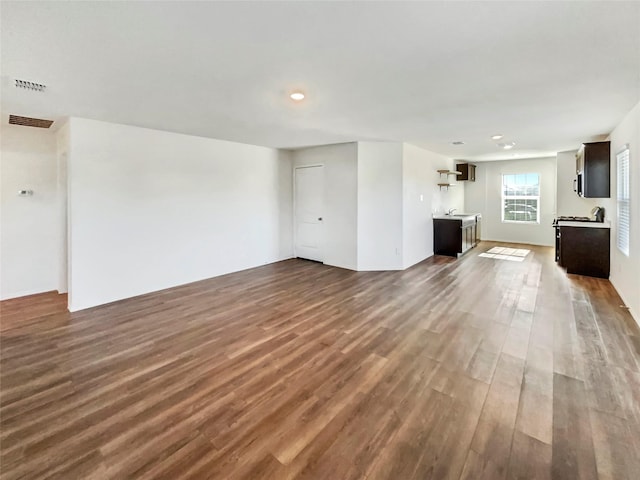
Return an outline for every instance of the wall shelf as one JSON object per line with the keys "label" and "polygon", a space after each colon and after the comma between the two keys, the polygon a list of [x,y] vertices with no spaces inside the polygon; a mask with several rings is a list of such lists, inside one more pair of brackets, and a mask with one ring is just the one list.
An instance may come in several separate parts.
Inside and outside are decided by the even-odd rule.
{"label": "wall shelf", "polygon": [[451,171],[447,169],[440,169],[436,171],[440,174],[441,178],[443,174],[444,175],[446,176],[451,175],[456,175],[454,176],[462,175],[462,172],[458,171]]}
{"label": "wall shelf", "polygon": [[453,175],[456,176],[461,175],[461,172],[457,171],[452,171],[448,169],[438,169],[437,171],[440,175],[440,179],[446,178],[447,182],[448,183],[438,183],[439,189],[442,190],[442,188],[446,188],[448,191],[448,188],[455,185],[448,182],[449,175]]}

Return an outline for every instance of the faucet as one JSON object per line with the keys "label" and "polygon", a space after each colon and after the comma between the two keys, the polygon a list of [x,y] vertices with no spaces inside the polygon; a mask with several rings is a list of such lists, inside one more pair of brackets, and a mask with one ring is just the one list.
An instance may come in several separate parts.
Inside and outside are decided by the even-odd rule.
{"label": "faucet", "polygon": [[447,213],[447,215],[452,215],[455,210],[456,212],[456,209],[449,209]]}

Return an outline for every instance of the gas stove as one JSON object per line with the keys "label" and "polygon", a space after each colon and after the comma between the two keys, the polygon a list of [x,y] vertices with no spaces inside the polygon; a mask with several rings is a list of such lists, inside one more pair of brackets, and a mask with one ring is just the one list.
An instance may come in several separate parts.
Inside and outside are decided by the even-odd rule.
{"label": "gas stove", "polygon": [[552,226],[556,227],[558,226],[558,222],[564,221],[579,222],[595,222],[596,220],[592,218],[588,217],[580,216],[560,216],[553,220]]}
{"label": "gas stove", "polygon": [[556,221],[568,221],[587,222],[594,221],[592,218],[584,216],[561,216],[557,217]]}
{"label": "gas stove", "polygon": [[599,206],[595,206],[591,211],[591,217],[583,216],[560,216],[553,220],[553,225],[557,227],[557,223],[561,221],[582,222],[604,222],[604,208]]}

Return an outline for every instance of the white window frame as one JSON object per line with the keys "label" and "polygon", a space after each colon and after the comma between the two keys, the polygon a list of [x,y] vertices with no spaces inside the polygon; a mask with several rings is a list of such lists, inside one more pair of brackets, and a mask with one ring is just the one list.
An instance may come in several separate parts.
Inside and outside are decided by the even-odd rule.
{"label": "white window frame", "polygon": [[[540,224],[540,199],[541,177],[540,173],[534,172],[528,172],[526,173],[503,173],[501,177],[501,219],[502,223],[525,224]],[[522,175],[536,175],[538,178],[538,196],[520,195],[505,195],[504,188],[506,176],[519,176]],[[512,200],[537,200],[537,205],[536,220],[505,220],[505,202],[507,199]]]}
{"label": "white window frame", "polygon": [[[617,202],[616,231],[616,243],[618,248],[625,256],[629,257],[630,235],[631,206],[630,191],[630,153],[629,146],[627,143],[616,155],[617,185]],[[621,228],[621,226],[626,226],[626,228]]]}

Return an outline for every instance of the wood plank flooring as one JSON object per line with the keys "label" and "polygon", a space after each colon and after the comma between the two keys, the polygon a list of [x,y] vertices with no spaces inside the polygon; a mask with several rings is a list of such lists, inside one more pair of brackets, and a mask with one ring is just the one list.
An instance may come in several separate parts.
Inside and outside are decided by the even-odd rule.
{"label": "wood plank flooring", "polygon": [[522,263],[477,256],[497,244],[485,242],[460,260],[435,256],[403,272],[353,272],[302,260],[289,260],[71,314],[63,309],[63,297],[47,294],[3,302],[1,337],[0,479],[394,479],[637,479],[640,471],[640,332],[608,280],[568,275],[554,263],[552,249],[535,246]]}

